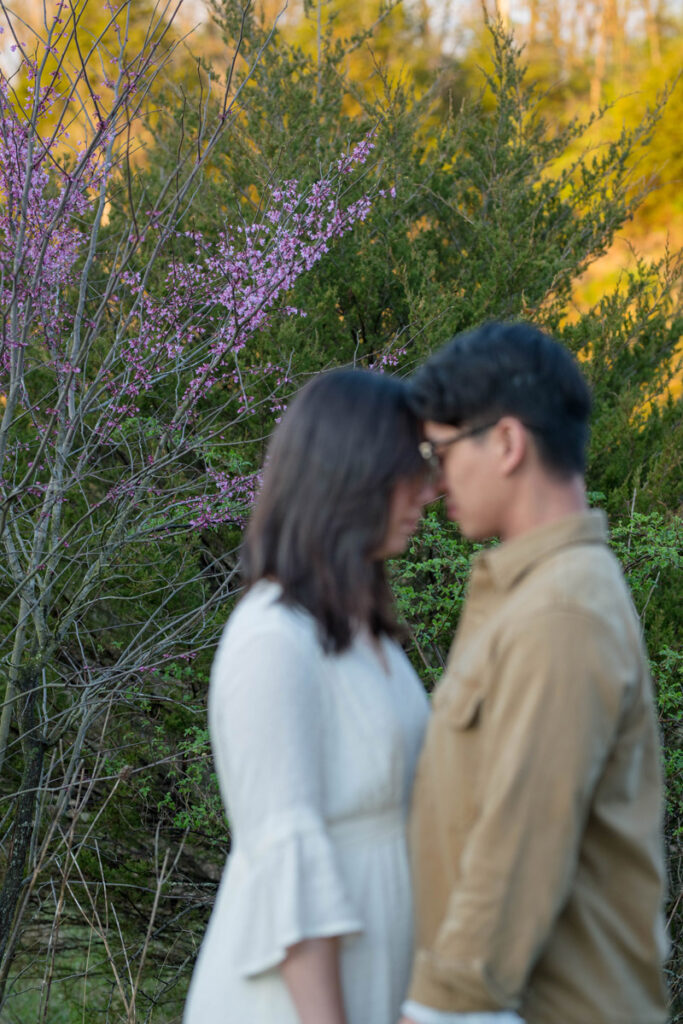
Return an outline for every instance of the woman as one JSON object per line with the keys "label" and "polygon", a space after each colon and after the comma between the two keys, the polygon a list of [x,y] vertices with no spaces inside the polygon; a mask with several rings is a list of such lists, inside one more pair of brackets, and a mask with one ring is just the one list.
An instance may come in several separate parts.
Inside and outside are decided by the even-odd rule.
{"label": "woman", "polygon": [[246,535],[242,558],[248,591],[226,626],[212,670],[208,710],[217,771],[232,830],[232,849],[192,981],[184,1024],[394,1024],[409,976],[412,941],[412,912],[404,826],[415,766],[428,714],[425,693],[395,638],[398,632],[382,560],[404,551],[426,501],[434,496],[418,450],[419,432],[398,380],[364,371],[335,371],[314,379],[295,399],[276,431],[269,450],[261,492]]}

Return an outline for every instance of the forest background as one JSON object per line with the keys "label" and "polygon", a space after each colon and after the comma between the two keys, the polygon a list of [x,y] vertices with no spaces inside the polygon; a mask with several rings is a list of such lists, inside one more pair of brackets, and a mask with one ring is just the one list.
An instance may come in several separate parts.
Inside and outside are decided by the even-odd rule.
{"label": "forest background", "polygon": [[[588,479],[591,502],[607,510],[613,540],[644,622],[665,745],[672,1019],[683,1020],[683,783],[681,653],[681,330],[683,87],[679,82],[683,9],[673,0],[508,0],[498,8],[424,0],[381,6],[370,0],[185,4],[0,3],[0,279],[2,330],[0,341],[0,680],[0,1022],[176,1022],[229,845],[206,733],[206,681],[216,638],[239,592],[236,552],[270,431],[292,392],[312,373],[346,363],[406,374],[449,336],[489,318],[530,318],[556,334],[582,361],[596,397]],[[391,564],[393,584],[410,634],[409,654],[428,688],[437,680],[456,624],[472,549],[434,507],[406,555]]]}

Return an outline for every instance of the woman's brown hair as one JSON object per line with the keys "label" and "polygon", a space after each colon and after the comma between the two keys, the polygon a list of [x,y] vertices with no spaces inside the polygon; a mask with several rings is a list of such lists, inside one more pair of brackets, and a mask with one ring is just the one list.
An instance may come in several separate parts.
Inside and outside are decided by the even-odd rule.
{"label": "woman's brown hair", "polygon": [[242,573],[249,587],[262,578],[275,578],[281,585],[283,602],[304,608],[317,620],[324,649],[339,652],[348,647],[355,627],[366,626],[374,635],[399,633],[383,563],[374,557],[386,534],[391,496],[397,480],[425,472],[419,450],[419,423],[407,404],[405,385],[394,377],[364,370],[335,370],[316,377],[299,392],[276,429],[268,449],[262,485],[242,546]]}

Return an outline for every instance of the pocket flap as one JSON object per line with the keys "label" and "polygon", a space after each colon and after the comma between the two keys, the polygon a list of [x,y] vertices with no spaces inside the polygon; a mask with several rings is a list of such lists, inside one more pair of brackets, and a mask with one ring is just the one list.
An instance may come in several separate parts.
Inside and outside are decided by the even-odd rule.
{"label": "pocket flap", "polygon": [[449,723],[456,729],[467,729],[474,725],[477,719],[483,699],[482,689],[462,686],[445,709]]}

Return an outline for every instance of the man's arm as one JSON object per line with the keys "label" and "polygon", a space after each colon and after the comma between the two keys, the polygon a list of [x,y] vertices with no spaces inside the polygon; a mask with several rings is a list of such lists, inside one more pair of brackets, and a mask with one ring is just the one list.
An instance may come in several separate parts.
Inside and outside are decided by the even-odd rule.
{"label": "man's arm", "polygon": [[585,823],[594,789],[615,736],[624,689],[623,657],[597,620],[576,610],[560,609],[538,615],[500,649],[492,688],[483,697],[483,723],[485,776],[481,793],[481,810],[467,840],[460,865],[461,875],[432,950],[418,950],[409,997],[418,1004],[467,1013],[516,1008],[530,973],[571,890]]}

